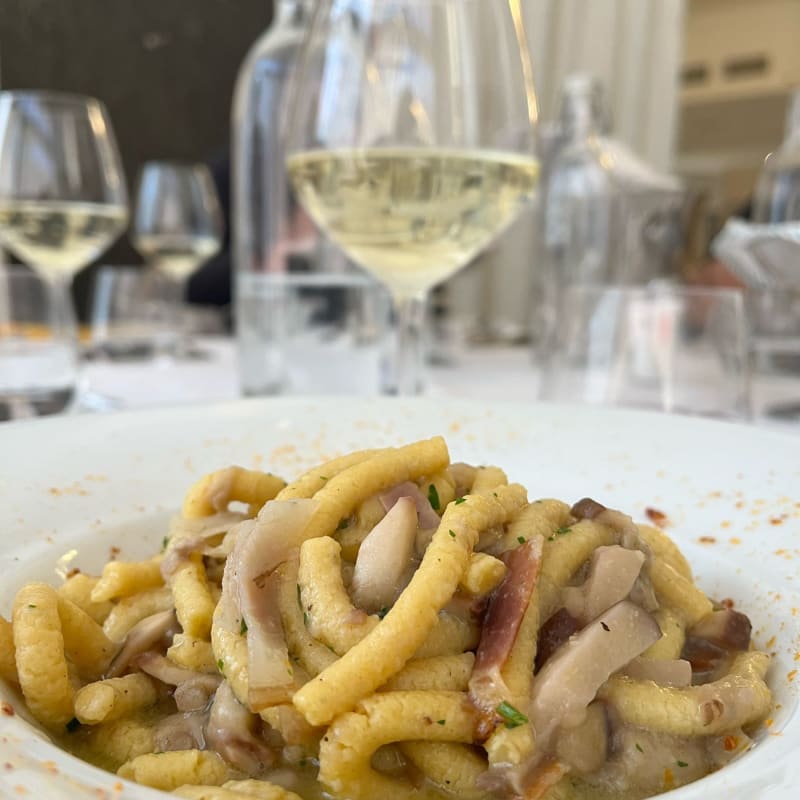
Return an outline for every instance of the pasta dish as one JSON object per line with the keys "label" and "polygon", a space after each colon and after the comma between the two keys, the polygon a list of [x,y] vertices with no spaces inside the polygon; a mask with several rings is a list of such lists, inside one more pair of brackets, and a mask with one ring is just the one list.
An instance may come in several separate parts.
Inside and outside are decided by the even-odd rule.
{"label": "pasta dish", "polygon": [[272,474],[233,466],[208,475],[191,487],[157,554],[142,562],[109,561],[97,577],[75,571],[57,589],[43,583],[26,584],[16,594],[10,621],[0,616],[0,678],[19,689],[29,711],[57,744],[119,776],[193,800],[380,800],[520,798],[527,800],[639,800],[697,780],[751,748],[751,735],[773,705],[765,677],[771,657],[752,646],[750,619],[729,603],[714,603],[696,586],[684,555],[666,534],[586,497],[571,505],[552,499],[529,500],[525,487],[510,482],[500,467],[452,463],[444,440],[439,437],[399,447],[354,452],[320,465],[289,483]]}

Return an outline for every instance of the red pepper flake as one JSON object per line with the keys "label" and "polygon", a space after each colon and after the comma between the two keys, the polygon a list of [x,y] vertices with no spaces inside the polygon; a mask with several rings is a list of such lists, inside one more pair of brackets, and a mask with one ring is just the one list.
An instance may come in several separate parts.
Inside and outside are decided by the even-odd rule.
{"label": "red pepper flake", "polygon": [[737,748],[738,744],[738,737],[731,735],[726,735],[723,741],[723,747],[726,752],[732,752]]}
{"label": "red pepper flake", "polygon": [[665,513],[657,509],[650,507],[645,507],[645,513],[648,519],[656,526],[660,528],[666,527],[669,523],[669,519]]}
{"label": "red pepper flake", "polygon": [[114,561],[120,555],[121,549],[117,546],[111,546],[109,550],[109,560]]}
{"label": "red pepper flake", "polygon": [[710,536],[702,536],[698,538],[698,542],[702,544],[715,544],[717,541],[716,537]]}
{"label": "red pepper flake", "polygon": [[672,772],[668,767],[664,771],[663,779],[664,789],[670,789],[674,787],[674,776]]}
{"label": "red pepper flake", "polygon": [[15,716],[15,711],[12,705],[6,702],[2,702],[0,705],[0,711],[3,715],[8,716]]}
{"label": "red pepper flake", "polygon": [[769,521],[771,525],[775,526],[783,524],[783,518],[777,517],[772,517]]}
{"label": "red pepper flake", "polygon": [[8,762],[4,762],[3,767],[5,771],[12,771],[14,770],[14,766],[12,763]]}
{"label": "red pepper flake", "polygon": [[771,728],[774,724],[774,720],[771,718],[769,718],[764,721],[764,726],[767,728]]}
{"label": "red pepper flake", "polygon": [[794,669],[787,674],[787,680],[791,682],[793,681],[797,674],[798,670]]}
{"label": "red pepper flake", "polygon": [[723,520],[720,524],[720,528],[726,529],[730,528],[732,524],[730,520]]}
{"label": "red pepper flake", "polygon": [[55,762],[51,761],[52,760],[42,761],[42,765],[50,774],[58,774],[59,770]]}
{"label": "red pepper flake", "polygon": [[80,574],[81,570],[76,567],[74,567],[67,571],[66,576],[67,579],[74,577],[75,575]]}
{"label": "red pepper flake", "polygon": [[736,546],[740,545],[743,541],[738,537],[731,537],[729,540],[730,544]]}
{"label": "red pepper flake", "polygon": [[20,795],[24,796],[28,794],[28,789],[24,786],[20,785],[16,785],[14,788],[16,793]]}
{"label": "red pepper flake", "polygon": [[731,598],[725,598],[719,601],[720,606],[724,608],[729,610],[734,609],[735,605],[735,601]]}

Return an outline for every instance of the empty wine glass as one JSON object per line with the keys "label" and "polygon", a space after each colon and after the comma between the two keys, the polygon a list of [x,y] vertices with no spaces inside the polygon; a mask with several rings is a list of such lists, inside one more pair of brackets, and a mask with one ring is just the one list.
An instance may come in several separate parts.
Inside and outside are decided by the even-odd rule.
{"label": "empty wine glass", "polygon": [[399,394],[417,394],[422,388],[421,364],[425,300],[430,289],[466,265],[511,223],[535,189],[539,173],[534,146],[536,107],[529,55],[517,0],[321,0],[296,71],[287,118],[287,166],[300,200],[314,220],[349,257],[383,281],[394,296],[399,321],[395,384]]}
{"label": "empty wine glass", "polygon": [[104,106],[93,98],[50,92],[0,92],[0,242],[50,283],[58,303],[58,324],[75,331],[74,313],[69,296],[69,286],[75,273],[98,257],[117,237],[126,225],[128,200],[124,175],[110,122]]}
{"label": "empty wine glass", "polygon": [[[180,309],[185,297],[186,285],[191,274],[220,250],[223,234],[223,223],[217,194],[210,171],[203,165],[153,161],[145,164],[140,176],[130,236],[132,242],[141,255],[156,269],[169,279],[176,308]],[[178,354],[189,352],[185,331],[181,331],[178,346]]]}

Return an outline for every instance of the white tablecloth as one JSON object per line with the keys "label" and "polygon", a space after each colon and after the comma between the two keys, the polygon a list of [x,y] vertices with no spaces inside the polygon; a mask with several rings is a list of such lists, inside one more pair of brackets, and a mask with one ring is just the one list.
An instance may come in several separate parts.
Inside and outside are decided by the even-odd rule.
{"label": "white tablecloth", "polygon": [[[136,409],[228,401],[240,397],[234,342],[226,338],[205,338],[200,341],[200,347],[208,356],[204,359],[178,362],[162,360],[139,362],[91,361],[83,370],[84,410]],[[532,402],[538,398],[539,376],[528,350],[523,347],[479,347],[463,353],[455,365],[429,367],[427,392],[429,396],[452,397],[491,402],[511,401]],[[755,408],[759,410],[771,404],[800,400],[800,378],[790,379],[758,380],[754,387]],[[778,422],[761,416],[756,419],[757,424],[800,433],[800,423]]]}

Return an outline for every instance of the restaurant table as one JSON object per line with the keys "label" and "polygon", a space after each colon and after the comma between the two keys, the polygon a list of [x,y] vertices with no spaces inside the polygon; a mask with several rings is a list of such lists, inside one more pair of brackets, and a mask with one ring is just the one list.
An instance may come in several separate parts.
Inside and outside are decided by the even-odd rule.
{"label": "restaurant table", "polygon": [[[79,411],[87,412],[138,409],[230,401],[240,397],[237,371],[235,341],[224,337],[203,337],[198,341],[205,358],[181,361],[158,359],[146,361],[89,361],[84,368]],[[527,347],[481,346],[462,351],[449,365],[430,365],[428,372],[428,384],[425,394],[430,397],[469,399],[484,402],[534,402],[539,394],[540,376]],[[784,378],[756,379],[753,391],[756,410],[800,401],[800,377]],[[754,423],[779,430],[800,434],[800,421],[778,420],[757,415]]]}

